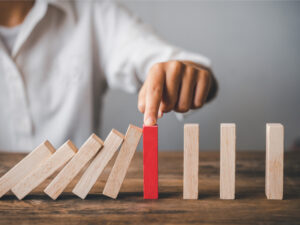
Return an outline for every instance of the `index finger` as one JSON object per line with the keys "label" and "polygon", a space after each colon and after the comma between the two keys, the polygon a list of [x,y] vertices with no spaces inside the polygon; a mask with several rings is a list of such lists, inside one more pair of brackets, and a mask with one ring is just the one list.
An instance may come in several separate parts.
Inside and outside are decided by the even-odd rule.
{"label": "index finger", "polygon": [[146,95],[146,101],[144,117],[144,124],[147,126],[151,126],[156,124],[157,120],[159,107],[162,99],[163,90],[165,81],[165,73],[162,67],[154,67],[154,68],[150,70],[148,77]]}

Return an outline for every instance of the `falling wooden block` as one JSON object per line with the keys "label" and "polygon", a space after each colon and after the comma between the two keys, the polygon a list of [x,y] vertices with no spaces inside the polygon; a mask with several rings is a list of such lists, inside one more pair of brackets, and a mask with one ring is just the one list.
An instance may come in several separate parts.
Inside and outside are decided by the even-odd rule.
{"label": "falling wooden block", "polygon": [[153,126],[145,126],[144,124],[143,129],[143,161],[144,183],[144,199],[157,199],[158,197],[158,127],[157,125]]}
{"label": "falling wooden block", "polygon": [[116,130],[114,128],[110,133],[106,139],[104,143],[104,147],[102,149],[96,156],[93,160],[80,179],[74,188],[72,192],[79,197],[83,199],[85,199],[85,198],[103,171],[105,167],[111,159],[122,143],[125,136]]}
{"label": "falling wooden block", "polygon": [[36,168],[47,159],[56,151],[49,141],[45,141],[45,142],[41,144],[30,153],[23,159],[0,178],[0,198],[5,194],[23,178]]}
{"label": "falling wooden block", "polygon": [[198,177],[199,155],[199,125],[197,124],[185,124],[184,127],[184,161],[183,184],[183,198],[186,199],[198,199]]}
{"label": "falling wooden block", "polygon": [[268,199],[272,199],[283,200],[283,182],[284,176],[283,172],[284,168],[284,128],[282,124],[268,123],[266,126],[266,166],[265,189],[265,193]]}
{"label": "falling wooden block", "polygon": [[234,124],[221,124],[220,133],[220,198],[223,199],[234,199],[235,197],[235,176],[236,154],[236,125]]}
{"label": "falling wooden block", "polygon": [[125,139],[119,152],[117,158],[111,171],[103,191],[103,194],[114,199],[117,198],[119,192],[124,179],[136,149],[140,139],[142,135],[142,129],[133,125],[129,125],[125,137]]}
{"label": "falling wooden block", "polygon": [[49,177],[56,171],[71,159],[77,151],[76,147],[73,145],[71,141],[68,141],[60,147],[56,152],[43,163],[41,164],[34,170],[22,179],[11,189],[12,191],[17,197],[20,201],[22,199],[34,189]]}
{"label": "falling wooden block", "polygon": [[102,147],[103,145],[103,141],[97,136],[98,135],[92,134],[82,146],[79,150],[75,155],[53,180],[45,189],[44,192],[48,195],[54,200],[62,193],[67,186],[74,178],[83,168],[96,154]]}

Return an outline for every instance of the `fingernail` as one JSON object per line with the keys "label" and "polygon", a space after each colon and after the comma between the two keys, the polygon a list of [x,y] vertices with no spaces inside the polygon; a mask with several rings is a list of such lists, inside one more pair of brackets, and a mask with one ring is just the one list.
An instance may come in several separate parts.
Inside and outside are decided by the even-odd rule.
{"label": "fingernail", "polygon": [[146,126],[151,126],[155,124],[155,120],[151,117],[147,117],[149,118],[146,118],[145,123]]}

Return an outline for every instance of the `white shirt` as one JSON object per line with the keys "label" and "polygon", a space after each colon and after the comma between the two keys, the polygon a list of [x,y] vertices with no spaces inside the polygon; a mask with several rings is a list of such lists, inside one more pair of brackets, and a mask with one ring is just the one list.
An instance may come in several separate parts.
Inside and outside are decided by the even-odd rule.
{"label": "white shirt", "polygon": [[2,26],[0,26],[0,39],[2,39],[3,43],[6,47],[9,53],[10,52],[11,54],[13,46],[17,36],[20,30],[20,25],[10,28]]}
{"label": "white shirt", "polygon": [[192,60],[209,67],[211,62],[206,57],[188,52],[168,44],[157,36],[153,31],[120,5],[107,1],[53,1],[38,0],[25,19],[10,54],[0,40],[0,150],[29,151],[47,139],[57,148],[69,138],[79,147],[86,140],[91,133],[98,131],[102,95],[105,91],[106,83],[109,87],[122,89],[132,93],[138,91],[146,76],[149,69],[154,63],[175,59]]}

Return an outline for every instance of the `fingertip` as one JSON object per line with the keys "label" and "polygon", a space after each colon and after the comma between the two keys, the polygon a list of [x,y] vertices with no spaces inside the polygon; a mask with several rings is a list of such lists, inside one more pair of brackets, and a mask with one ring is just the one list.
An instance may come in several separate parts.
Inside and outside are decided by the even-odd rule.
{"label": "fingertip", "polygon": [[144,125],[148,126],[152,126],[156,124],[156,119],[155,119],[151,117],[145,117],[144,120]]}

